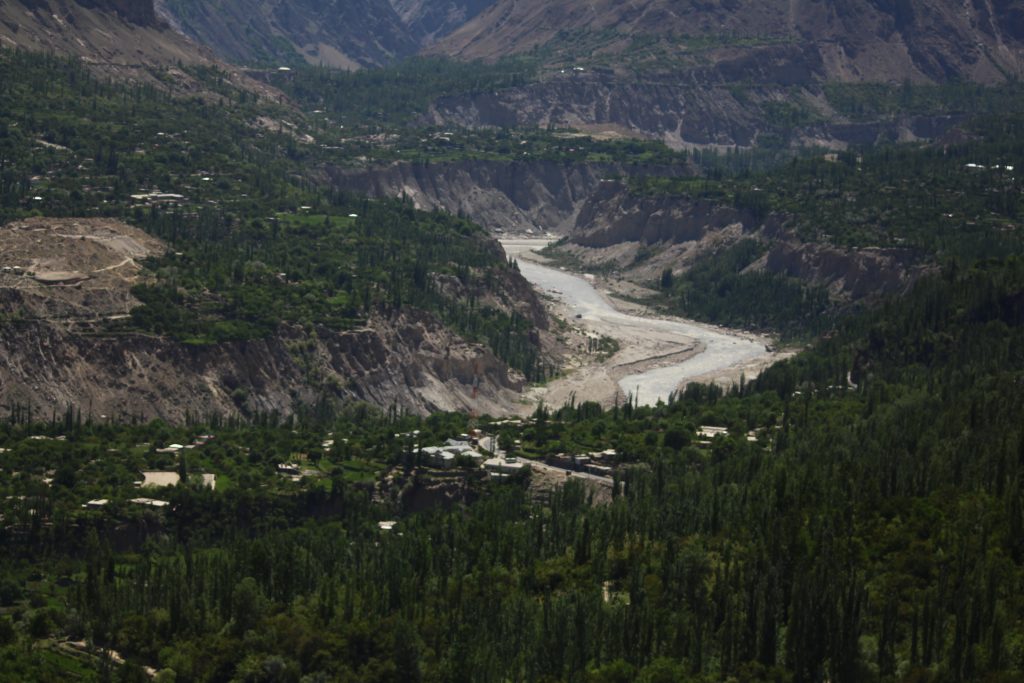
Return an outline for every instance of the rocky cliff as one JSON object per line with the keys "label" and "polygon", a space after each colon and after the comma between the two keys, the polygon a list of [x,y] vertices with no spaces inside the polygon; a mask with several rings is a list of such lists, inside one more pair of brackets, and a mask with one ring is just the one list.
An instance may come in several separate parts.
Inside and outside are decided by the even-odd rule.
{"label": "rocky cliff", "polygon": [[486,348],[460,339],[429,314],[411,313],[392,319],[374,318],[366,328],[346,333],[320,329],[287,328],[267,339],[196,347],[139,334],[106,335],[96,330],[70,329],[43,321],[7,322],[0,326],[0,392],[5,403],[32,404],[44,418],[68,405],[89,407],[95,416],[161,418],[181,422],[187,415],[276,413],[284,416],[324,401],[337,404],[358,400],[420,414],[440,410],[469,410],[499,414],[510,411],[523,382]]}
{"label": "rocky cliff", "polygon": [[418,38],[422,44],[429,45],[458,28],[493,4],[494,0],[391,0],[392,5],[414,36]]}
{"label": "rocky cliff", "polygon": [[401,162],[379,167],[355,169],[337,167],[329,169],[332,182],[343,189],[372,196],[408,197],[418,209],[437,209],[464,215],[492,231],[547,231],[565,235],[577,224],[577,214],[591,196],[605,183],[628,172],[654,173],[670,176],[689,172],[686,168],[651,167],[642,169],[629,169],[619,164],[593,164],[534,161],[514,162],[466,160],[447,163],[417,163]]}
{"label": "rocky cliff", "polygon": [[[0,403],[32,404],[43,418],[72,404],[102,415],[183,420],[187,415],[276,413],[286,415],[317,404],[360,401],[417,413],[441,410],[468,410],[498,414],[511,411],[524,380],[484,346],[461,339],[432,314],[408,308],[396,315],[374,314],[362,330],[336,331],[316,326],[283,326],[267,339],[194,346],[167,338],[118,330],[118,322],[136,303],[130,288],[148,276],[137,260],[164,250],[163,245],[137,230],[115,221],[80,219],[35,219],[0,227]],[[540,329],[547,327],[544,309],[521,276],[508,272],[507,280],[466,293],[456,277],[437,284],[455,296],[474,296],[481,304],[516,311]]]}
{"label": "rocky cliff", "polygon": [[[548,66],[540,80],[520,88],[443,98],[437,101],[426,119],[436,125],[572,127],[583,130],[624,130],[663,141],[673,147],[733,145],[747,146],[811,143],[840,147],[844,144],[914,139],[931,126],[919,121],[890,121],[879,124],[851,124],[833,111],[821,90],[823,83],[939,83],[965,81],[994,84],[1016,80],[1024,71],[1024,1],[953,0],[647,0],[625,3],[610,0],[570,0],[553,4],[534,0],[501,0],[428,50],[462,59],[489,59],[528,54]],[[802,113],[796,122],[778,114],[782,102]]]}
{"label": "rocky cliff", "polygon": [[158,17],[152,0],[76,0],[80,6],[97,10],[115,13],[127,21],[140,26],[163,27]]}

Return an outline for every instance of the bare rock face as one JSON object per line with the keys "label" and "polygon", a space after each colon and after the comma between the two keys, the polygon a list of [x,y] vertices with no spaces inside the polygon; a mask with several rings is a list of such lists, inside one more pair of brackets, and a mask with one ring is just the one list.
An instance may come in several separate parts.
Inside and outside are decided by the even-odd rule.
{"label": "bare rock face", "polygon": [[782,143],[838,145],[913,138],[914,122],[891,123],[880,128],[844,123],[820,96],[821,83],[941,83],[958,80],[996,85],[1024,76],[1024,4],[1018,0],[956,2],[947,0],[643,0],[627,3],[610,0],[571,0],[555,3],[532,0],[499,0],[427,51],[463,59],[497,59],[511,55],[538,54],[550,67],[538,81],[521,87],[440,98],[427,117],[435,125],[572,127],[582,130],[624,129],[673,147],[780,144],[771,128],[773,104],[790,101],[829,125]]}
{"label": "bare rock face", "polygon": [[[130,287],[147,277],[138,260],[166,249],[159,241],[124,223],[101,219],[34,219],[0,227],[0,405],[32,405],[43,419],[73,404],[98,415],[182,420],[188,415],[277,413],[284,416],[315,404],[359,401],[421,414],[446,409],[498,414],[510,412],[525,382],[485,346],[463,340],[429,313],[409,309],[396,316],[373,315],[365,328],[341,332],[319,327],[282,326],[275,335],[264,339],[198,346],[141,333],[111,332],[109,323],[123,317],[137,304]],[[482,303],[506,310],[515,305],[522,316],[543,328],[545,312],[523,279],[509,273],[508,282],[498,283],[491,300],[476,292]]]}
{"label": "bare rock face", "polygon": [[413,34],[418,37],[423,44],[430,44],[461,26],[494,3],[493,0],[391,0],[392,5]]}
{"label": "bare rock face", "polygon": [[632,195],[623,183],[608,183],[599,193],[595,193],[581,209],[570,242],[583,247],[601,249],[623,242],[636,242],[647,245],[676,243],[701,240],[708,232],[741,223],[749,232],[756,225],[752,216],[745,212],[707,200],[681,200],[677,198],[651,198]]}
{"label": "bare rock face", "polygon": [[[448,163],[395,163],[387,166],[364,169],[331,168],[329,172],[333,183],[347,190],[375,197],[407,197],[417,209],[429,210],[438,209],[465,216],[491,231],[539,231],[566,234],[578,223],[577,215],[595,193],[611,183],[610,179],[635,170],[620,164],[589,164],[546,161],[511,162],[467,160]],[[669,167],[647,166],[642,172],[670,177],[687,173],[686,167]]]}
{"label": "bare rock face", "polygon": [[70,405],[89,407],[94,416],[158,418],[181,422],[187,415],[290,414],[323,401],[340,404],[355,401],[421,414],[442,410],[466,410],[499,414],[509,411],[524,383],[485,347],[460,340],[429,315],[410,315],[391,320],[374,319],[366,329],[342,333],[325,330],[284,329],[269,339],[194,347],[141,334],[111,336],[81,334],[43,322],[31,321],[0,324],[0,396],[5,404],[33,405],[43,418]]}
{"label": "bare rock face", "polygon": [[827,287],[833,299],[844,301],[854,301],[877,296],[903,292],[929,268],[916,253],[909,249],[880,248],[842,249],[825,245],[800,244],[793,242],[782,242],[772,246],[760,265],[769,272],[782,274]]}
{"label": "bare rock face", "polygon": [[416,208],[424,210],[440,209],[455,214],[464,215],[490,230],[558,230],[572,223],[579,206],[600,182],[604,170],[600,167],[550,162],[512,162],[462,161],[450,163],[400,163],[368,169],[331,169],[332,181],[339,187],[377,197],[405,197],[411,200]]}
{"label": "bare rock face", "polygon": [[[431,107],[423,121],[431,125],[482,128],[514,126],[572,128],[587,132],[628,131],[633,136],[660,141],[675,149],[732,146],[752,147],[764,144],[772,130],[769,109],[780,101],[793,101],[812,110],[821,106],[814,73],[799,65],[785,65],[776,54],[777,70],[772,71],[772,60],[760,61],[749,55],[741,60],[684,73],[639,75],[626,79],[607,73],[564,73],[523,87],[440,98]],[[872,122],[848,122],[825,110],[817,111],[822,120],[795,129],[792,140],[777,141],[773,144],[811,144],[844,149],[847,145],[936,138],[962,120],[955,116],[909,116],[901,119]],[[759,83],[739,96],[730,82]]]}

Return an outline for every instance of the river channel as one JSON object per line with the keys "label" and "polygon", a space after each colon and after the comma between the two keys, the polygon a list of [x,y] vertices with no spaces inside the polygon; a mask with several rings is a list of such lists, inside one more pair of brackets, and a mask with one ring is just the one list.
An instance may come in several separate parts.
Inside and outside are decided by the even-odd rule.
{"label": "river channel", "polygon": [[[767,348],[768,339],[682,319],[636,315],[617,309],[607,295],[596,288],[592,280],[563,270],[538,263],[531,253],[546,246],[548,240],[518,239],[502,241],[507,255],[516,258],[522,275],[537,289],[555,300],[570,322],[584,328],[588,333],[613,337],[619,342],[620,351],[601,366],[579,367],[578,373],[602,373],[617,384],[622,396],[631,397],[641,405],[651,405],[663,401],[690,381],[722,382],[735,381],[739,371],[755,372],[775,357]],[[590,400],[600,401],[607,397],[587,395],[589,388],[601,393],[601,386],[588,383],[585,378],[577,377],[572,391],[577,401]]]}

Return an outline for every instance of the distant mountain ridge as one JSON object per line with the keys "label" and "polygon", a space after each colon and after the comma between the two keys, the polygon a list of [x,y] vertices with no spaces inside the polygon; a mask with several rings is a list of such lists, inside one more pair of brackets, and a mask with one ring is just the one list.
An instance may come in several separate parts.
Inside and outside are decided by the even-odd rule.
{"label": "distant mountain ridge", "polygon": [[[546,48],[564,57],[634,56],[653,43],[706,63],[734,57],[737,52],[755,52],[767,44],[796,47],[807,63],[821,62],[820,77],[824,80],[857,81],[937,81],[959,78],[983,82],[997,82],[1021,75],[1024,43],[1024,2],[1017,0],[780,0],[574,0],[552,3],[536,0],[500,0],[432,47],[431,51],[466,59],[492,59]],[[657,55],[645,63],[637,57],[630,65],[658,67]]]}
{"label": "distant mountain ridge", "polygon": [[162,0],[160,9],[177,28],[198,42],[207,45],[223,58],[242,64],[274,63],[291,64],[303,61],[313,64],[347,69],[383,65],[391,61],[414,54],[420,47],[419,43],[387,0],[225,0],[218,2],[203,0]]}
{"label": "distant mountain ridge", "polygon": [[411,55],[462,25],[490,5],[494,0],[286,0],[158,0],[160,13],[179,30],[199,42],[207,45],[225,59],[242,64],[252,64],[276,61],[285,64],[300,62],[346,69],[379,66]]}

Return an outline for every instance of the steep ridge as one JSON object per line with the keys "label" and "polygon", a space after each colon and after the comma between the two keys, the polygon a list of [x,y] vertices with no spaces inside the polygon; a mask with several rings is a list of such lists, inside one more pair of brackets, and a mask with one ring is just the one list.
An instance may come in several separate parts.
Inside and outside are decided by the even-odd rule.
{"label": "steep ridge", "polygon": [[313,64],[348,69],[379,65],[413,54],[419,47],[419,42],[387,0],[301,0],[284,2],[280,0],[234,0],[212,3],[201,0],[161,0],[161,11],[179,30],[216,51],[218,55],[230,61],[247,64],[269,63],[290,64],[303,61]]}
{"label": "steep ridge", "polygon": [[626,4],[612,0],[571,0],[557,4],[525,0],[499,0],[495,5],[439,43],[434,50],[462,58],[492,58],[546,48],[560,56],[592,59],[603,54],[641,64],[641,47],[649,53],[650,38],[660,39],[667,52],[659,55],[714,63],[740,52],[758,52],[768,45],[793,46],[806,64],[820,64],[820,78],[847,81],[938,81],[956,78],[995,83],[1021,71],[1021,42],[1024,38],[1024,5],[1019,0],[952,2],[948,0],[724,0],[635,0]]}
{"label": "steep ridge", "polygon": [[146,71],[153,67],[172,67],[176,65],[213,64],[212,53],[180,35],[157,16],[152,1],[132,2],[125,0],[13,0],[0,3],[0,46],[78,56],[108,75],[124,78],[148,78]]}

